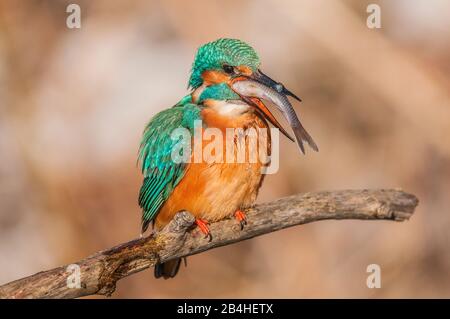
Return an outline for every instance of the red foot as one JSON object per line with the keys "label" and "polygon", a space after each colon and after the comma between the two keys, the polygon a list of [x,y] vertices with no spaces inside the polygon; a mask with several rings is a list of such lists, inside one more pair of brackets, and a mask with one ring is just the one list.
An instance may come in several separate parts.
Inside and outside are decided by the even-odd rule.
{"label": "red foot", "polygon": [[240,224],[241,230],[243,229],[246,224],[247,226],[247,218],[244,212],[240,210],[237,210],[234,215],[235,215],[235,217],[238,221]]}
{"label": "red foot", "polygon": [[208,227],[208,223],[206,220],[202,219],[196,219],[195,223],[196,223],[199,228],[200,228],[201,232],[205,234],[205,238],[209,238],[209,242],[210,240],[211,242],[212,236]]}

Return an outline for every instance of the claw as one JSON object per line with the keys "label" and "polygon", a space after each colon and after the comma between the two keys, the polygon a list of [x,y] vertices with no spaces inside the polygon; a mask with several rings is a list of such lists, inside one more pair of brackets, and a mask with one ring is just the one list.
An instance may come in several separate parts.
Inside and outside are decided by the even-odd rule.
{"label": "claw", "polygon": [[195,224],[200,228],[201,232],[205,234],[205,238],[209,238],[209,242],[210,241],[212,240],[212,236],[208,227],[208,223],[206,220],[200,219],[196,219]]}
{"label": "claw", "polygon": [[234,215],[235,215],[236,220],[237,219],[240,224],[240,227],[242,231],[244,227],[246,224],[247,226],[247,218],[244,212],[240,210],[237,210]]}

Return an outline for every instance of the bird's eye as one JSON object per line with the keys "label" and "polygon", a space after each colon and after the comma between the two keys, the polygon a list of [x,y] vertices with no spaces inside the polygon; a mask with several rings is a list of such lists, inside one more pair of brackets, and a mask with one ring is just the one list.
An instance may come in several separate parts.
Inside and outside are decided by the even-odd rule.
{"label": "bird's eye", "polygon": [[234,67],[226,64],[224,64],[223,67],[224,72],[228,74],[234,74]]}

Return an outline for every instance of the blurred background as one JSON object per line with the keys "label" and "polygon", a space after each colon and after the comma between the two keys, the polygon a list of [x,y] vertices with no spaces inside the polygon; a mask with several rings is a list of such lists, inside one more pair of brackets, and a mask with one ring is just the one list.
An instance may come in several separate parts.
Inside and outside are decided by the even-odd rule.
{"label": "blurred background", "polygon": [[[303,103],[294,105],[303,118],[303,123],[319,145],[320,152],[300,156],[294,143],[282,140],[279,173],[266,178],[257,201],[261,202],[300,192],[355,188],[400,188],[419,196],[419,206],[411,220],[403,223],[364,221],[325,221],[292,228],[190,257],[188,268],[183,268],[174,280],[155,280],[151,269],[120,281],[113,297],[155,298],[162,297],[450,297],[450,94],[450,2],[445,0],[349,1],[124,1],[6,1],[0,1],[0,284],[46,269],[75,261],[99,250],[136,238],[140,230],[140,214],[136,199],[142,179],[136,160],[141,134],[148,120],[159,111],[172,105],[187,93],[187,80],[196,48],[202,44],[220,37],[240,38],[253,46],[260,54],[263,70],[302,97]],[[81,5],[81,29],[66,28],[66,7],[71,2]],[[382,29],[369,29],[366,25],[368,3],[378,3],[381,8]],[[368,289],[366,267],[373,262],[381,266],[381,289]]]}

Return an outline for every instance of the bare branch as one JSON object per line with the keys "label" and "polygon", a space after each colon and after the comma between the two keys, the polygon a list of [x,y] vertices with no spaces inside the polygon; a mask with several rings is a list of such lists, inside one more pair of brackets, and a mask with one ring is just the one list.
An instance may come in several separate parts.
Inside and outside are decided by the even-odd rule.
{"label": "bare branch", "polygon": [[125,277],[153,266],[158,262],[191,255],[289,227],[321,220],[332,219],[387,220],[401,221],[409,219],[418,203],[417,197],[399,190],[344,190],[329,192],[306,193],[280,199],[273,202],[258,205],[247,211],[248,225],[241,231],[237,221],[229,219],[211,224],[210,229],[213,237],[210,242],[196,229],[189,231],[194,222],[194,217],[188,212],[179,212],[172,222],[156,235],[134,240],[97,253],[75,263],[80,267],[81,281],[81,288],[68,288],[67,280],[71,274],[66,265],[11,282],[0,287],[0,298],[73,298],[96,294],[111,295],[115,289],[116,282]]}

